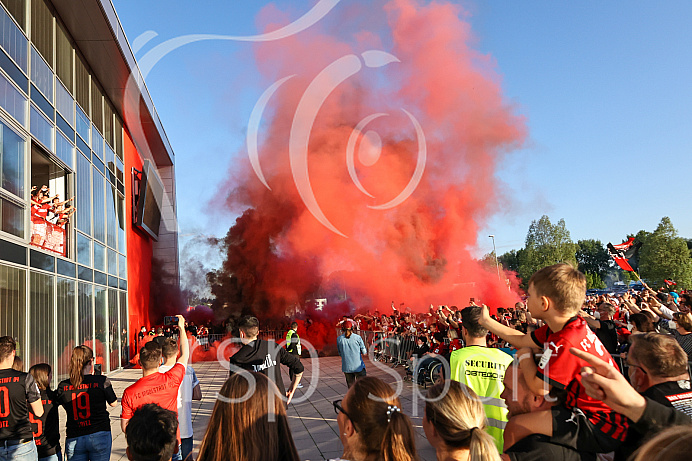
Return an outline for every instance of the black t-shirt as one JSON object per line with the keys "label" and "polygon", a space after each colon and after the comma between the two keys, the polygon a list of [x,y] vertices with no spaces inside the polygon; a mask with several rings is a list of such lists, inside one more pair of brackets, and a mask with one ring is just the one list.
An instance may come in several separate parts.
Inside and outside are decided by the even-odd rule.
{"label": "black t-shirt", "polygon": [[509,448],[505,452],[512,461],[552,461],[556,460],[573,461],[595,461],[597,456],[593,453],[582,453],[571,447],[565,446],[550,442],[550,437],[542,434],[533,434],[519,441]]}
{"label": "black t-shirt", "polygon": [[67,429],[66,438],[74,438],[103,431],[110,431],[110,418],[106,408],[106,402],[114,403],[117,399],[109,379],[102,375],[84,375],[82,383],[75,390],[69,379],[59,383],[55,393],[55,402],[63,406],[67,414],[66,423]]}
{"label": "black t-shirt", "polygon": [[[285,387],[281,375],[281,371],[278,362],[288,367],[295,375],[304,372],[304,367],[300,361],[299,357],[288,352],[283,347],[279,347],[276,343],[258,339],[244,346],[235,354],[230,359],[230,364],[249,371],[258,372],[263,373],[276,384],[280,391],[285,392]],[[231,367],[230,376],[235,372]]]}
{"label": "black t-shirt", "polygon": [[605,348],[611,355],[617,353],[618,346],[617,335],[617,327],[613,320],[600,320],[600,328],[596,329],[595,333]]}
{"label": "black t-shirt", "polygon": [[37,419],[31,413],[30,418],[32,425],[33,435],[36,444],[39,458],[47,457],[55,454],[60,446],[59,420],[58,405],[54,403],[54,391],[41,390],[40,393],[44,411],[42,417]]}
{"label": "black t-shirt", "polygon": [[40,399],[40,393],[34,378],[30,374],[10,369],[2,369],[0,373],[0,441],[9,439],[14,440],[32,438],[32,429],[29,417],[29,404]]}
{"label": "black t-shirt", "polygon": [[[642,393],[643,396],[667,407],[676,408],[674,409],[692,418],[692,392],[689,380],[681,380],[661,383],[653,386]],[[636,430],[636,426],[630,423],[630,428],[625,441],[615,453],[615,461],[628,460],[629,456],[655,434],[651,433],[642,434]]]}

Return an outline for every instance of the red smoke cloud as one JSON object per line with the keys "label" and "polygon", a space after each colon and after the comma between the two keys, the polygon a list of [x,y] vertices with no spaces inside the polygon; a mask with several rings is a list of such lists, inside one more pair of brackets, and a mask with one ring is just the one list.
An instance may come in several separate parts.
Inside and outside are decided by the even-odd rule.
{"label": "red smoke cloud", "polygon": [[[224,241],[227,257],[221,272],[235,278],[233,295],[220,302],[245,306],[261,316],[282,316],[286,307],[302,303],[314,293],[347,294],[355,308],[387,308],[392,300],[423,312],[431,303],[463,306],[471,296],[493,307],[512,305],[518,298],[498,277],[494,267],[489,269],[473,257],[478,231],[498,208],[499,185],[494,173],[505,155],[522,144],[525,136],[525,123],[503,99],[492,58],[473,49],[474,36],[460,6],[437,2],[424,6],[414,0],[392,0],[381,10],[367,13],[386,17],[386,27],[378,31],[345,30],[339,26],[338,37],[319,25],[290,38],[256,45],[256,59],[268,85],[282,77],[297,74],[272,97],[260,136],[260,162],[271,191],[261,184],[247,161],[232,166],[231,179],[224,187],[232,192],[225,202],[230,210],[242,213]],[[370,49],[379,49],[395,55],[400,61],[380,68],[365,68],[339,85],[320,109],[310,135],[308,161],[311,187],[324,214],[348,239],[331,232],[309,212],[298,193],[291,172],[288,149],[291,126],[299,101],[313,78],[335,60],[350,54],[358,56]],[[389,113],[367,126],[382,138],[382,152],[377,162],[368,167],[356,159],[356,170],[363,185],[375,198],[366,197],[353,183],[346,166],[346,145],[353,129],[362,118],[377,112]],[[396,208],[383,211],[367,207],[391,201],[406,187],[416,167],[418,146],[414,127],[400,109],[406,109],[420,122],[427,141],[427,164],[421,182],[411,196]],[[268,31],[285,24],[285,16],[271,7],[260,15]]]}

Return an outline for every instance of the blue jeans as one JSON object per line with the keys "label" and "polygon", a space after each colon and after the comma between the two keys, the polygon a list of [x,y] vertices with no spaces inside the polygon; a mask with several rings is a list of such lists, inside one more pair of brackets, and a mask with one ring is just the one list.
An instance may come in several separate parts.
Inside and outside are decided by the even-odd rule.
{"label": "blue jeans", "polygon": [[36,446],[33,440],[32,441],[17,445],[5,446],[4,444],[0,444],[0,461],[37,461],[37,451]]}
{"label": "blue jeans", "polygon": [[70,438],[66,440],[66,446],[65,450],[67,461],[109,461],[111,452],[112,438],[110,431],[103,431],[87,435],[74,438]]}
{"label": "blue jeans", "polygon": [[182,459],[185,460],[192,451],[193,447],[193,437],[188,437],[190,438],[182,438],[181,441],[181,445]]}
{"label": "blue jeans", "polygon": [[38,461],[63,461],[62,454],[61,450],[56,450],[56,454],[50,455],[46,457],[40,458],[38,458]]}

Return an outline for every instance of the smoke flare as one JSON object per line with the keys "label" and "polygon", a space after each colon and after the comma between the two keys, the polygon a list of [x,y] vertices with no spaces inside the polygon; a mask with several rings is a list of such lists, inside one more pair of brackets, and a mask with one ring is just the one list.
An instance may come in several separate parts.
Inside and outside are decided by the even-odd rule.
{"label": "smoke flare", "polygon": [[[431,304],[464,305],[471,296],[493,307],[512,305],[518,297],[495,272],[473,257],[478,231],[499,207],[501,185],[494,174],[503,157],[523,143],[526,131],[524,121],[503,98],[492,58],[473,49],[474,38],[462,7],[438,1],[425,6],[414,0],[390,0],[380,13],[386,21],[378,32],[344,32],[348,25],[331,26],[322,24],[277,42],[256,44],[255,57],[268,86],[282,77],[293,75],[273,96],[260,138],[259,157],[269,189],[258,179],[248,162],[233,165],[225,190],[231,190],[224,205],[241,215],[224,239],[225,262],[212,279],[217,305],[266,317],[283,317],[287,310],[315,297],[326,296],[330,303],[348,296],[350,309],[386,308],[394,300],[421,312]],[[316,76],[336,60],[348,55],[360,56],[370,49],[382,49],[400,60],[379,68],[364,67],[338,85],[319,108],[310,133],[308,149],[309,186],[326,217],[346,238],[328,229],[310,212],[299,194],[289,160],[288,146],[297,106]],[[402,108],[417,118],[425,134],[427,161],[422,178],[411,196],[395,208],[384,210],[372,208],[394,199],[407,185],[416,169],[419,147],[414,128]],[[356,146],[355,169],[362,187],[355,184],[347,166],[346,149],[354,129],[362,119],[377,112],[389,115],[371,120]],[[259,16],[269,31],[286,21],[282,13],[269,6]]]}

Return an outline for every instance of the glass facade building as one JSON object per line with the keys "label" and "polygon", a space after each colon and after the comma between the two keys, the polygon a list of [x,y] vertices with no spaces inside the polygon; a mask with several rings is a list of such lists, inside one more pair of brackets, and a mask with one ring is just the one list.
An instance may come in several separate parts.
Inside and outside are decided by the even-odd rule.
{"label": "glass facade building", "polygon": [[[51,363],[55,382],[66,377],[72,347],[83,343],[93,348],[97,363],[105,373],[127,365],[133,353],[134,325],[148,324],[150,307],[140,287],[133,306],[128,288],[129,269],[140,275],[151,269],[157,243],[136,232],[132,225],[132,173],[142,162],[141,144],[145,142],[130,134],[123,115],[126,95],[121,85],[101,81],[101,76],[120,75],[121,82],[138,69],[124,36],[111,31],[122,31],[109,1],[57,2],[46,0],[0,0],[0,334],[17,338],[18,352],[27,366],[42,362]],[[45,187],[61,201],[73,198],[74,215],[57,224],[39,216],[31,199],[32,189]],[[108,36],[123,52],[119,59],[104,59],[98,53],[80,46],[82,26]],[[162,141],[148,152],[160,167],[172,171],[173,157],[159,122],[153,129]],[[170,259],[177,265],[177,235],[174,228],[175,245],[168,244],[164,252],[175,253]],[[84,5],[102,13],[97,22],[84,10]],[[175,214],[175,198],[171,180],[167,197],[173,202],[169,207]],[[138,98],[151,101],[142,84],[136,88]],[[144,115],[159,121],[152,106]]]}

